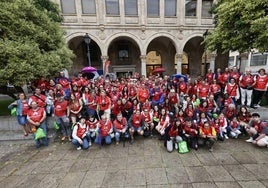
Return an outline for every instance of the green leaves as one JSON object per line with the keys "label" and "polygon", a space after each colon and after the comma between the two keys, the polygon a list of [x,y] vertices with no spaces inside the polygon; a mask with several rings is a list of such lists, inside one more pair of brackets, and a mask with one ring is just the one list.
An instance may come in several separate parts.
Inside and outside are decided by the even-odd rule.
{"label": "green leaves", "polygon": [[234,51],[245,52],[255,48],[262,52],[268,50],[268,43],[267,39],[268,31],[268,1],[266,0],[223,0],[213,7],[213,13],[216,15],[215,18],[216,27],[214,31],[210,32],[206,39],[207,46],[210,51],[216,50],[221,53],[223,52],[227,52],[230,50]]}
{"label": "green leaves", "polygon": [[63,37],[63,31],[60,27],[59,23],[50,15],[52,14],[59,15],[59,12],[52,13],[52,11],[45,9],[48,7],[42,7],[40,3],[50,3],[45,6],[50,5],[55,8],[54,11],[58,10],[56,5],[48,0],[8,0],[0,2],[1,9],[0,10],[0,65],[0,84],[12,83],[10,84],[20,85],[33,80],[42,76],[52,76],[57,72],[65,68],[70,68],[71,62],[73,55],[72,51],[68,49]]}

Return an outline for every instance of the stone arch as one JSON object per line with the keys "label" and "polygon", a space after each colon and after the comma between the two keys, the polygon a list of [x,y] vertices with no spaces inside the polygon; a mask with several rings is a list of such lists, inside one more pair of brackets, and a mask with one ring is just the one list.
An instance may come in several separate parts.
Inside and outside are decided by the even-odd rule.
{"label": "stone arch", "polygon": [[111,43],[118,38],[120,38],[125,37],[129,39],[133,42],[135,42],[135,43],[139,48],[141,54],[142,45],[140,39],[135,35],[129,32],[120,32],[116,33],[106,38],[108,39],[104,41],[103,51],[104,53],[102,54],[108,54],[108,49]]}
{"label": "stone arch", "polygon": [[179,48],[178,46],[179,42],[175,40],[174,41],[174,36],[172,34],[164,32],[160,32],[156,33],[152,35],[149,37],[148,38],[145,42],[142,48],[142,52],[145,52],[145,54],[148,47],[151,42],[152,41],[157,38],[160,37],[165,37],[169,39],[170,39],[170,40],[173,44],[175,48],[177,53],[179,52]]}

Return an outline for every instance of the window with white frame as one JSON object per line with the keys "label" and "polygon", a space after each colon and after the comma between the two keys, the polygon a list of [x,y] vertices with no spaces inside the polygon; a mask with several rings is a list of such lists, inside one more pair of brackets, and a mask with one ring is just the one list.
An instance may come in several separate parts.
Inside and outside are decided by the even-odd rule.
{"label": "window with white frame", "polygon": [[82,13],[85,14],[96,14],[96,7],[95,0],[81,0],[82,6]]}
{"label": "window with white frame", "polygon": [[167,0],[163,1],[165,2],[165,16],[168,17],[176,16],[176,10],[177,4],[177,0]]}
{"label": "window with white frame", "polygon": [[119,0],[106,0],[106,14],[109,15],[119,15]]}
{"label": "window with white frame", "polygon": [[197,8],[196,10],[197,4],[197,0],[185,0],[185,16],[190,17],[196,17],[196,12]]}
{"label": "window with white frame", "polygon": [[210,18],[212,17],[211,10],[213,2],[213,0],[203,0],[202,3],[202,17],[206,17]]}
{"label": "window with white frame", "polygon": [[76,14],[75,0],[61,0],[61,5],[62,13],[65,14]]}
{"label": "window with white frame", "polygon": [[158,17],[159,15],[159,0],[147,0],[147,15],[150,17]]}
{"label": "window with white frame", "polygon": [[129,15],[130,16],[135,15],[133,16],[138,15],[138,13],[137,0],[126,0],[124,1],[125,11],[125,15]]}
{"label": "window with white frame", "polygon": [[250,66],[258,66],[267,65],[267,61],[268,53],[260,54],[262,53],[256,53],[252,54],[250,62]]}

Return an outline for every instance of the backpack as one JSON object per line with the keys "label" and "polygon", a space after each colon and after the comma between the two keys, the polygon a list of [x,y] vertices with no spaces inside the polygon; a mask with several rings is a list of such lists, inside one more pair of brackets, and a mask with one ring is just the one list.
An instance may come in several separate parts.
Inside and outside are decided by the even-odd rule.
{"label": "backpack", "polygon": [[186,141],[182,141],[178,143],[178,152],[182,154],[184,153],[188,153],[189,151],[187,144],[187,142]]}

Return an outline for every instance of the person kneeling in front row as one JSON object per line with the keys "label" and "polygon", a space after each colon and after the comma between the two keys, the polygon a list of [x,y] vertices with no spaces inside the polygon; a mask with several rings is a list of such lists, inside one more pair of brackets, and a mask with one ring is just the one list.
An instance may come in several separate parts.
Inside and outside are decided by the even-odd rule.
{"label": "person kneeling in front row", "polygon": [[77,150],[85,149],[85,150],[89,148],[90,137],[89,128],[86,124],[86,119],[83,117],[82,117],[79,122],[76,123],[73,129],[72,136],[72,142],[77,148]]}
{"label": "person kneeling in front row", "polygon": [[210,125],[208,121],[206,123],[205,121],[203,127],[200,127],[199,131],[199,135],[198,144],[201,145],[207,145],[209,147],[209,151],[213,151],[213,146],[216,140],[216,132],[214,127]]}

